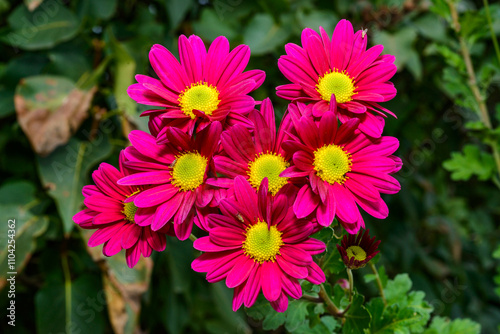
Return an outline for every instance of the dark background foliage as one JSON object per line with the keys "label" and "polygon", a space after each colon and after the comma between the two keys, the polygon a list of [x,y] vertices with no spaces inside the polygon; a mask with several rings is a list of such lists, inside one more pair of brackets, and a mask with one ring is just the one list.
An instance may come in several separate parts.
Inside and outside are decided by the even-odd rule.
{"label": "dark background foliage", "polygon": [[[434,315],[469,318],[480,323],[484,333],[496,332],[500,317],[500,301],[494,279],[498,262],[492,255],[499,244],[500,194],[490,146],[498,144],[499,130],[486,130],[480,121],[457,38],[451,24],[449,8],[444,0],[430,1],[406,0],[377,1],[233,0],[78,0],[66,2],[55,0],[0,1],[0,189],[1,235],[0,310],[8,306],[6,274],[7,218],[17,219],[16,260],[16,333],[90,333],[133,332],[135,328],[156,333],[225,333],[262,331],[260,322],[248,318],[244,311],[231,312],[232,291],[222,283],[209,284],[189,267],[195,255],[190,243],[169,239],[166,252],[153,254],[152,261],[143,261],[133,270],[127,269],[122,255],[108,260],[85,246],[88,235],[75,227],[70,218],[81,208],[81,186],[88,183],[91,170],[102,160],[116,165],[119,151],[128,144],[126,134],[136,127],[147,131],[145,120],[137,115],[147,107],[137,105],[125,95],[135,73],[154,75],[148,61],[148,52],[153,43],[163,44],[176,55],[178,34],[198,34],[208,43],[219,35],[226,35],[233,47],[243,42],[253,49],[249,68],[264,69],[267,75],[264,85],[252,95],[258,100],[270,96],[280,117],[288,104],[275,96],[275,86],[286,83],[276,64],[287,42],[299,43],[302,28],[323,26],[330,34],[340,18],[348,18],[356,29],[366,28],[370,44],[385,44],[385,52],[395,54],[399,70],[393,80],[399,94],[384,106],[398,114],[398,119],[388,117],[384,134],[398,137],[401,144],[397,154],[403,158],[404,167],[397,176],[403,187],[399,194],[386,197],[391,214],[383,222],[365,216],[368,228],[382,240],[380,261],[390,278],[407,271],[413,282],[413,288],[426,292],[426,299],[434,308]],[[479,88],[485,97],[494,129],[500,120],[500,70],[482,1],[457,1],[461,24],[461,33],[471,53]],[[16,107],[28,113],[43,109],[53,112],[71,111],[73,117],[61,116],[61,123],[88,113],[89,117],[74,127],[70,141],[43,158],[34,152],[16,114]],[[490,5],[493,33],[500,36],[500,5]],[[355,276],[356,287],[368,297],[377,295],[376,288]],[[50,143],[57,135],[43,132],[43,119],[30,135],[45,134]],[[13,331],[3,316],[0,326],[2,332]],[[332,283],[342,276],[331,276]]]}

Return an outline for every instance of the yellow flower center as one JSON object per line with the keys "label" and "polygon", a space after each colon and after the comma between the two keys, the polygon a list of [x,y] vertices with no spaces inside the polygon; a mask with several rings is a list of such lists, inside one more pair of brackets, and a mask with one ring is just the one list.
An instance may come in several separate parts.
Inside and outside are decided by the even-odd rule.
{"label": "yellow flower center", "polygon": [[193,120],[196,116],[193,112],[193,110],[200,110],[209,116],[217,109],[220,102],[219,97],[219,91],[213,86],[205,82],[192,83],[191,86],[186,88],[180,95],[178,101],[182,111],[186,116],[190,116]]}
{"label": "yellow flower center", "polygon": [[314,160],[313,165],[316,172],[317,176],[331,184],[338,183],[343,184],[347,178],[345,174],[351,170],[352,163],[350,158],[350,154],[345,151],[342,147],[332,144],[321,147],[314,152]]}
{"label": "yellow flower center", "polygon": [[246,238],[242,246],[245,251],[245,255],[246,255],[252,258],[257,262],[262,263],[266,261],[270,261],[274,262],[277,254],[279,254],[280,247],[284,244],[281,237],[282,233],[273,225],[269,230],[267,223],[259,220],[257,223],[247,228],[246,233]]}
{"label": "yellow flower center", "polygon": [[281,155],[273,153],[261,153],[253,160],[248,163],[249,170],[247,173],[249,176],[249,183],[256,189],[258,189],[263,179],[267,176],[269,183],[269,190],[274,196],[287,182],[288,178],[279,176],[289,165]]}
{"label": "yellow flower center", "polygon": [[[127,203],[123,203],[123,209],[122,213],[126,216],[126,220],[127,220],[132,223],[135,223],[135,214],[138,208],[135,206],[133,202],[129,202]],[[128,198],[140,192],[140,190],[138,190],[129,195],[126,197]]]}
{"label": "yellow flower center", "polygon": [[171,183],[183,191],[194,190],[203,183],[208,160],[196,151],[194,152],[188,152],[176,157],[176,160],[172,164]]}
{"label": "yellow flower center", "polygon": [[327,73],[322,77],[319,78],[316,90],[319,92],[323,100],[330,102],[332,94],[335,94],[336,102],[339,103],[345,103],[351,101],[355,91],[354,81],[345,71],[339,72],[335,69]]}
{"label": "yellow flower center", "polygon": [[353,256],[355,259],[355,260],[362,261],[366,259],[366,253],[361,247],[357,246],[349,246],[346,251],[347,255],[349,258],[350,260]]}

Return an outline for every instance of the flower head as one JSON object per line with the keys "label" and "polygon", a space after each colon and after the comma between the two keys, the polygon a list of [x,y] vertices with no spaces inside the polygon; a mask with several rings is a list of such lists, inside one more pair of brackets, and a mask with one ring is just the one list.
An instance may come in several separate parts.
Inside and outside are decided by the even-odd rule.
{"label": "flower head", "polygon": [[298,218],[303,218],[315,212],[319,224],[323,226],[330,225],[335,216],[349,233],[357,233],[364,225],[358,206],[376,218],[387,218],[388,208],[380,195],[381,193],[392,194],[400,190],[400,183],[390,175],[398,171],[402,165],[401,159],[391,154],[399,147],[399,142],[396,138],[386,136],[374,139],[358,131],[358,119],[353,119],[339,126],[335,115],[331,112],[326,112],[317,123],[305,112],[299,113],[297,108],[291,106],[289,110],[296,134],[293,139],[284,142],[283,147],[287,153],[293,154],[293,165],[281,173],[281,177],[302,177],[303,182],[294,204],[294,210]]}
{"label": "flower head", "polygon": [[138,208],[133,201],[139,194],[148,191],[149,187],[145,185],[134,186],[118,185],[116,181],[132,173],[124,165],[124,155],[120,154],[120,170],[103,162],[92,175],[95,185],[85,185],[82,192],[85,198],[84,204],[88,207],[75,215],[73,219],[79,226],[85,229],[96,229],[88,241],[88,246],[93,247],[103,244],[103,254],[107,256],[113,256],[121,250],[126,248],[126,259],[129,267],[134,267],[139,260],[140,256],[149,257],[153,249],[157,251],[164,251],[166,244],[166,234],[173,235],[173,228],[167,225],[153,232],[149,225],[154,215],[156,208]]}
{"label": "flower head", "polygon": [[391,55],[380,55],[383,49],[383,45],[377,45],[367,50],[367,38],[361,29],[355,33],[351,23],[346,20],[341,20],[334,30],[332,38],[320,27],[320,34],[313,30],[308,28],[302,32],[302,47],[291,43],[285,45],[286,55],[280,57],[278,64],[281,71],[292,83],[277,87],[277,95],[289,100],[313,103],[313,116],[319,117],[329,110],[335,113],[343,124],[354,117],[360,120],[359,130],[372,137],[380,137],[384,126],[385,112],[394,116],[392,112],[382,107],[377,103],[391,100],[396,94],[396,90],[393,84],[389,81],[395,73],[397,69],[394,63],[395,57]]}
{"label": "flower head", "polygon": [[150,185],[148,190],[140,193],[134,198],[134,205],[140,208],[146,208],[157,207],[154,217],[150,222],[152,231],[161,229],[173,220],[173,224],[176,235],[182,241],[189,237],[197,213],[197,223],[205,227],[204,216],[212,211],[210,207],[216,205],[221,197],[219,193],[205,182],[212,165],[212,156],[219,144],[219,139],[222,128],[220,122],[213,122],[193,138],[179,129],[170,127],[165,131],[169,141],[169,144],[158,144],[154,137],[141,131],[132,131],[128,137],[133,146],[126,148],[125,153],[127,160],[126,165],[136,172],[118,180],[118,184],[131,186],[144,185]]}
{"label": "flower head", "polygon": [[160,80],[143,75],[135,76],[138,83],[130,86],[128,90],[128,95],[138,103],[156,106],[163,108],[146,111],[142,114],[151,116],[150,122],[162,124],[161,128],[151,132],[161,140],[166,140],[166,127],[173,126],[180,128],[187,133],[192,134],[197,123],[197,131],[201,130],[213,121],[220,121],[223,125],[239,123],[248,124],[245,117],[254,107],[255,103],[254,99],[247,94],[258,88],[263,83],[265,76],[264,70],[252,70],[244,72],[250,57],[250,48],[245,45],[239,45],[230,52],[228,40],[222,36],[216,38],[207,51],[203,42],[198,36],[192,35],[188,37],[181,35],[178,42],[180,62],[164,47],[160,45],[153,45],[150,52],[149,57],[152,66]]}
{"label": "flower head", "polygon": [[211,214],[207,217],[210,227],[208,236],[197,239],[194,243],[194,248],[206,252],[193,261],[192,268],[198,272],[207,272],[207,279],[210,283],[226,279],[226,286],[234,288],[233,311],[244,305],[249,308],[254,303],[261,290],[274,309],[280,312],[285,311],[288,305],[288,296],[298,299],[303,294],[298,279],[306,279],[315,284],[322,283],[325,279],[324,273],[312,259],[312,255],[322,253],[325,249],[324,242],[308,237],[315,231],[312,221],[297,218],[289,206],[287,196],[280,193],[272,199],[268,194],[268,181],[265,177],[257,193],[243,176],[237,176],[235,180],[235,197],[221,201],[220,206],[222,214]]}
{"label": "flower head", "polygon": [[223,149],[220,155],[214,157],[216,171],[228,177],[208,180],[209,184],[225,187],[232,187],[235,176],[241,175],[250,182],[253,188],[257,191],[263,179],[267,178],[270,192],[274,195],[289,183],[287,177],[280,177],[280,173],[290,166],[291,155],[287,155],[281,147],[283,140],[287,138],[286,131],[290,129],[291,125],[289,118],[285,118],[276,133],[275,115],[271,100],[268,98],[262,101],[260,111],[256,110],[250,112],[249,117],[253,124],[253,134],[243,126],[238,124],[224,132],[221,136],[221,144]]}
{"label": "flower head", "polygon": [[369,234],[369,230],[359,232],[357,235],[344,235],[340,245],[337,243],[337,248],[341,255],[344,264],[350,269],[356,269],[364,267],[373,257],[379,253],[378,248],[381,241],[376,239],[376,237],[370,238]]}

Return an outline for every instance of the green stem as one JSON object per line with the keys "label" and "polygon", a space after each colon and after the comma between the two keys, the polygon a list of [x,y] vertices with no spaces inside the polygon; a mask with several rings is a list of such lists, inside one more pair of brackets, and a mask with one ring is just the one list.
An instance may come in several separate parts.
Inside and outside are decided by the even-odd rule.
{"label": "green stem", "polygon": [[376,268],[374,264],[370,262],[369,264],[370,264],[371,269],[375,276],[375,277],[378,287],[380,294],[384,303],[384,305],[387,305],[387,303],[383,287],[380,277]]}
{"label": "green stem", "polygon": [[[478,85],[470,54],[468,47],[464,38],[460,32],[460,26],[458,14],[455,4],[452,0],[448,0],[448,4],[450,9],[454,29],[457,34],[461,49],[461,51],[469,78],[469,86],[478,105],[479,109],[479,115],[484,125],[491,130],[492,126],[489,116],[485,101],[481,95]],[[493,155],[497,168],[498,173],[500,174],[500,153],[496,144],[491,142],[490,146],[492,149]]]}
{"label": "green stem", "polygon": [[64,251],[61,258],[64,278],[65,294],[65,310],[66,328],[70,328],[71,324],[72,315],[71,314],[72,297],[71,284],[72,286],[71,277],[66,250]]}
{"label": "green stem", "polygon": [[349,281],[349,300],[350,304],[352,302],[353,292],[353,279],[352,270],[348,268],[346,270],[348,275]]}
{"label": "green stem", "polygon": [[490,32],[494,47],[497,58],[500,66],[500,48],[497,41],[493,27],[491,16],[489,8],[488,0],[483,0],[484,6],[485,8],[485,12],[487,19]]}
{"label": "green stem", "polygon": [[191,234],[189,237],[190,240],[194,242],[195,241],[198,239],[195,235],[194,237],[194,234]]}
{"label": "green stem", "polygon": [[303,294],[301,298],[302,299],[316,303],[323,303],[323,299],[316,297],[304,294]]}
{"label": "green stem", "polygon": [[335,305],[328,295],[325,289],[323,284],[320,284],[320,287],[319,296],[325,303],[327,307],[328,312],[335,317],[342,317],[343,315]]}

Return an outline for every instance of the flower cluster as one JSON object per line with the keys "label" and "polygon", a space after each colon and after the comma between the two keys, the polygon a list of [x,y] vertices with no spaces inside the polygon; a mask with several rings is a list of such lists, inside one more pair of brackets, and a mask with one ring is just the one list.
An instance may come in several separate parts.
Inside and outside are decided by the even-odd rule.
{"label": "flower cluster", "polygon": [[[391,175],[401,168],[401,159],[393,155],[399,144],[397,138],[382,136],[385,114],[394,114],[378,104],[394,97],[397,91],[389,80],[395,73],[394,56],[380,54],[383,48],[379,45],[367,49],[367,39],[363,31],[354,32],[351,22],[341,20],[331,37],[321,28],[319,33],[307,28],[302,33],[302,46],[287,44],[278,65],[283,74],[292,83],[277,87],[277,95],[292,102],[277,128],[271,99],[256,101],[248,94],[260,87],[266,77],[263,70],[245,70],[250,58],[250,48],[242,44],[231,50],[227,38],[220,36],[207,49],[199,36],[179,36],[179,61],[164,46],[154,45],[149,54],[151,64],[159,79],[137,74],[137,83],[129,87],[128,93],[136,102],[159,107],[142,113],[149,118],[149,133],[133,130],[128,137],[132,145],[121,151],[118,170],[103,162],[92,176],[95,184],[83,187],[85,209],[74,216],[74,220],[82,229],[96,229],[89,241],[91,247],[103,244],[103,254],[110,257],[125,248],[128,266],[133,267],[141,256],[150,257],[152,250],[164,251],[167,234],[182,240],[190,238],[195,224],[202,236],[194,241],[194,248],[203,253],[192,264],[192,270],[205,273],[209,283],[224,280],[229,288],[234,288],[233,309],[252,306],[261,291],[277,312],[286,310],[289,297],[297,299],[303,295],[299,281],[304,279],[314,284],[325,282],[325,274],[312,257],[325,251],[325,244],[311,236],[337,219],[347,232],[354,235],[365,226],[361,211],[380,219],[388,217],[388,209],[381,195],[398,193],[401,185]],[[353,255],[365,239],[352,237],[353,247],[343,242],[339,249],[349,266],[359,267],[373,257],[377,245],[368,246],[369,256]]]}

